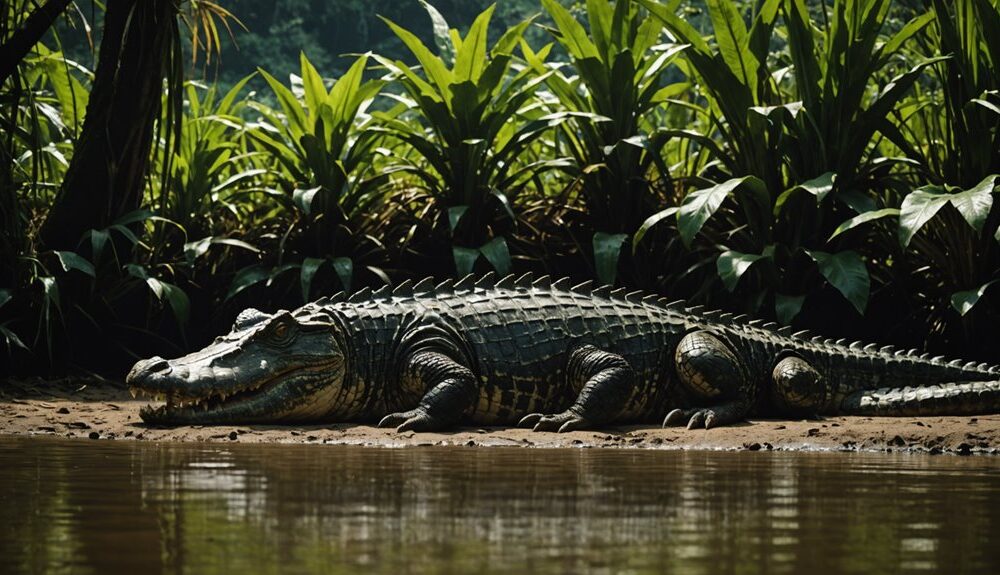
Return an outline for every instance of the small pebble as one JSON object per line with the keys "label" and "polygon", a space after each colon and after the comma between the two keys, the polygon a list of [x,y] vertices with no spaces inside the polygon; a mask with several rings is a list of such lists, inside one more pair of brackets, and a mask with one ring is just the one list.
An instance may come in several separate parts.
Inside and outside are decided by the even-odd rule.
{"label": "small pebble", "polygon": [[89,439],[96,440],[100,438],[100,434],[95,431],[93,431],[88,434]]}
{"label": "small pebble", "polygon": [[234,441],[237,440],[238,436],[237,432],[233,431],[231,432],[230,432],[228,436],[230,440]]}
{"label": "small pebble", "polygon": [[61,414],[68,414],[70,413],[69,409],[65,407],[62,407],[58,409],[56,413]]}

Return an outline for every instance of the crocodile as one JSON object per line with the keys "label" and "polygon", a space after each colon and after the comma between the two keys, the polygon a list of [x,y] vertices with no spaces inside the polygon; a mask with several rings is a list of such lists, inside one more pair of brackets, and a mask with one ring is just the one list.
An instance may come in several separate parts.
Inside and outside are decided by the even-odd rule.
{"label": "crocodile", "polygon": [[191,424],[371,421],[403,431],[441,431],[462,422],[483,425],[518,425],[540,431],[591,429],[614,423],[653,421],[709,429],[755,416],[846,414],[901,416],[1000,413],[1000,366],[946,360],[888,348],[816,337],[777,325],[669,300],[660,296],[544,277],[487,275],[436,284],[430,279],[321,299],[294,310],[269,314],[250,308],[239,314],[231,331],[199,351],[171,360],[155,357],[137,362],[125,379],[132,392],[166,400],[162,405],[142,408],[141,417],[150,424]]}

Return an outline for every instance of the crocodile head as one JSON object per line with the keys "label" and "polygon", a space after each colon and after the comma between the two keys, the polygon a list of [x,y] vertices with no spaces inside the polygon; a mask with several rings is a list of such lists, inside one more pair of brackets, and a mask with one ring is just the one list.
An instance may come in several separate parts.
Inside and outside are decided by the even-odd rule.
{"label": "crocodile head", "polygon": [[137,362],[125,380],[134,397],[139,394],[165,399],[165,404],[158,407],[147,406],[139,412],[144,422],[160,424],[194,424],[299,421],[317,419],[334,411],[344,385],[346,368],[342,339],[337,337],[337,328],[328,316],[298,317],[284,310],[271,315],[250,308],[239,315],[231,332],[199,351],[171,360],[155,357]]}

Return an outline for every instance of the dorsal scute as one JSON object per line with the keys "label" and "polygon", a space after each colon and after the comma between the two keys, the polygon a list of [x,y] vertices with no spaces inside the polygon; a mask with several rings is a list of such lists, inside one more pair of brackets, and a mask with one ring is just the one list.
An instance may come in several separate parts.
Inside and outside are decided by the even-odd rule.
{"label": "dorsal scute", "polygon": [[369,287],[365,286],[352,294],[351,295],[348,300],[349,303],[356,303],[366,301],[371,299],[372,291]]}
{"label": "dorsal scute", "polygon": [[435,287],[435,283],[433,277],[426,277],[418,282],[413,286],[413,290],[414,294],[424,294],[433,292]]}
{"label": "dorsal scute", "polygon": [[475,288],[487,290],[491,289],[495,286],[496,282],[496,275],[492,270],[483,275],[478,278],[475,282]]}
{"label": "dorsal scute", "polygon": [[765,322],[764,320],[755,318],[756,319],[752,319],[747,323],[751,327],[757,328],[763,326]]}
{"label": "dorsal scute", "polygon": [[785,337],[788,337],[792,335],[792,328],[789,326],[780,326],[777,330],[778,334]]}
{"label": "dorsal scute", "polygon": [[595,298],[608,299],[610,296],[611,291],[611,287],[607,285],[602,285],[590,291],[591,296]]}
{"label": "dorsal scute", "polygon": [[571,287],[569,278],[565,277],[560,278],[552,283],[551,288],[554,291],[569,291]]}
{"label": "dorsal scute", "polygon": [[963,369],[969,370],[976,369],[978,365],[978,363],[974,361],[971,361],[964,364]]}
{"label": "dorsal scute", "polygon": [[848,347],[851,349],[862,349],[863,345],[863,343],[859,341],[855,341],[850,343]]}
{"label": "dorsal scute", "polygon": [[760,327],[763,329],[774,331],[776,331],[781,327],[778,323],[771,321],[765,323]]}
{"label": "dorsal scute", "polygon": [[380,287],[372,293],[372,299],[385,299],[391,297],[392,293],[392,287],[386,284]]}
{"label": "dorsal scute", "polygon": [[435,293],[440,294],[449,294],[454,292],[455,287],[453,279],[449,278],[436,285],[434,289]]}
{"label": "dorsal scute", "polygon": [[716,321],[721,315],[723,311],[716,309],[712,309],[701,312],[701,315],[704,320],[711,321]]}
{"label": "dorsal scute", "polygon": [[695,315],[700,315],[705,309],[703,305],[697,305],[691,306],[686,308],[685,311],[690,314]]}
{"label": "dorsal scute", "polygon": [[951,367],[961,367],[963,363],[961,359],[955,359],[950,361],[949,360],[948,365]]}
{"label": "dorsal scute", "polygon": [[810,341],[813,343],[827,343],[830,341],[823,338],[825,337],[818,335],[816,335],[812,337]]}
{"label": "dorsal scute", "polygon": [[455,292],[462,291],[467,291],[471,290],[475,287],[476,277],[474,274],[468,274],[460,279],[455,285],[454,288]]}
{"label": "dorsal scute", "polygon": [[410,279],[406,279],[395,287],[392,293],[393,297],[398,297],[405,298],[412,297],[413,293],[413,283]]}
{"label": "dorsal scute", "polygon": [[590,295],[593,290],[593,283],[591,280],[587,280],[573,286],[570,290],[575,293],[583,295]]}
{"label": "dorsal scute", "polygon": [[626,288],[620,287],[610,291],[609,296],[610,298],[618,300],[626,299],[630,294],[628,294]]}
{"label": "dorsal scute", "polygon": [[547,290],[551,289],[552,283],[551,276],[547,275],[542,275],[534,280],[531,285],[534,289]]}
{"label": "dorsal scute", "polygon": [[891,345],[887,345],[880,348],[879,351],[882,354],[891,355],[895,352],[895,348]]}
{"label": "dorsal scute", "polygon": [[866,352],[870,352],[868,353],[874,352],[878,349],[878,345],[873,343],[871,343],[864,346],[863,349]]}
{"label": "dorsal scute", "polygon": [[735,324],[746,324],[750,320],[750,316],[746,314],[738,314],[733,317],[731,321]]}
{"label": "dorsal scute", "polygon": [[[643,302],[645,298],[644,296],[644,292],[640,291],[633,291],[625,294],[624,297],[627,301],[638,303]],[[613,295],[617,292],[624,291],[622,290],[616,290],[611,294]]]}
{"label": "dorsal scute", "polygon": [[800,330],[792,334],[792,337],[798,339],[807,339],[811,338],[809,330]]}
{"label": "dorsal scute", "polygon": [[331,298],[327,296],[325,296],[318,299],[313,302],[312,303],[317,306],[326,306],[333,302],[331,302]]}
{"label": "dorsal scute", "polygon": [[532,272],[527,272],[516,279],[514,283],[516,288],[521,289],[529,289],[532,285],[533,280],[534,276]]}
{"label": "dorsal scute", "polygon": [[512,274],[508,274],[498,280],[495,284],[495,289],[511,290],[515,289],[515,276]]}
{"label": "dorsal scute", "polygon": [[655,294],[648,294],[642,297],[642,303],[652,305],[656,305],[662,303],[662,298]]}

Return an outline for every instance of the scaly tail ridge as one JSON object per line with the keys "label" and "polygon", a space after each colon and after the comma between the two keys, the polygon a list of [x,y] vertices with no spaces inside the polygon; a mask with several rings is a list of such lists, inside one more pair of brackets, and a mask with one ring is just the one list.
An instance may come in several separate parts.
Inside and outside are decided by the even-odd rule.
{"label": "scaly tail ridge", "polygon": [[856,392],[846,397],[841,404],[841,413],[847,415],[892,416],[980,415],[1000,412],[1000,380],[984,381],[941,383],[916,387],[884,388]]}

